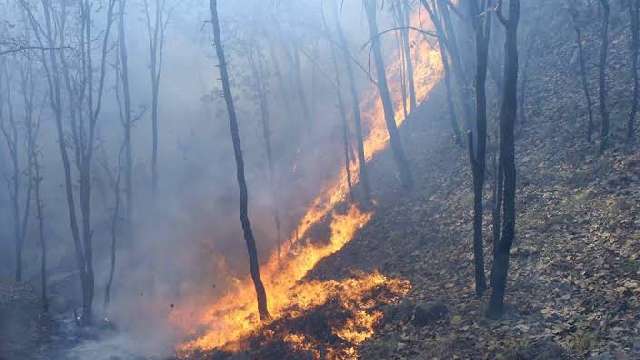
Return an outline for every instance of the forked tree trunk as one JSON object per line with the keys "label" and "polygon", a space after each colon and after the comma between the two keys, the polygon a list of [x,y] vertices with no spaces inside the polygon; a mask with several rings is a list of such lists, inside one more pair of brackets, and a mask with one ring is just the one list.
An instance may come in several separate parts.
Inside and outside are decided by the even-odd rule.
{"label": "forked tree trunk", "polygon": [[217,0],[210,0],[210,8],[213,34],[216,51],[219,63],[219,67],[224,97],[228,113],[229,119],[230,133],[232,140],[237,171],[237,177],[240,193],[240,219],[248,251],[250,263],[250,272],[254,285],[257,296],[258,308],[260,319],[264,321],[270,319],[268,308],[266,292],[260,276],[259,262],[256,245],[248,214],[248,194],[244,171],[244,165],[243,161],[239,131],[235,109],[231,91],[229,77],[223,47],[221,41],[220,27],[217,9]]}
{"label": "forked tree trunk", "polygon": [[487,313],[488,317],[495,318],[501,317],[504,311],[504,298],[508,273],[510,252],[514,238],[516,217],[515,208],[516,182],[515,152],[514,139],[514,125],[517,119],[518,63],[518,28],[520,16],[520,0],[510,0],[508,20],[503,17],[501,6],[498,7],[497,14],[505,29],[505,58],[503,99],[500,111],[500,160],[504,171],[503,214],[501,235],[495,251],[493,271],[491,278],[493,282],[493,286]]}
{"label": "forked tree trunk", "polygon": [[390,94],[386,76],[385,66],[380,46],[380,40],[376,17],[377,5],[377,0],[364,0],[368,23],[372,50],[374,57],[378,82],[378,88],[383,107],[386,125],[390,138],[390,142],[395,161],[398,168],[401,182],[405,189],[409,189],[413,187],[413,181],[411,172],[408,161],[406,157],[398,129],[396,124],[393,103]]}

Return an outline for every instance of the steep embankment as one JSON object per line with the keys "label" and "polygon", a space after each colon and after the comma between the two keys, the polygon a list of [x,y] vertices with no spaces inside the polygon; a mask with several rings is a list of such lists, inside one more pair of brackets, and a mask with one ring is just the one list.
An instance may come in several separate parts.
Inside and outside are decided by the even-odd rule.
{"label": "steep embankment", "polygon": [[[640,156],[637,149],[616,148],[598,158],[597,145],[585,142],[586,116],[584,96],[579,85],[573,33],[568,14],[545,2],[537,14],[523,14],[532,23],[544,18],[534,29],[527,90],[526,123],[520,125],[517,143],[518,191],[517,239],[513,249],[507,296],[508,310],[502,321],[489,321],[482,316],[486,298],[476,299],[474,295],[471,247],[471,219],[472,203],[471,180],[466,152],[449,141],[443,93],[441,88],[402,129],[407,152],[411,157],[418,186],[412,193],[402,195],[396,180],[387,173],[393,166],[390,154],[384,154],[373,162],[372,171],[379,204],[371,221],[343,251],[327,259],[317,267],[311,277],[326,278],[348,276],[355,271],[378,269],[384,274],[409,280],[413,289],[398,305],[385,307],[385,315],[375,337],[360,347],[361,357],[366,359],[423,358],[576,358],[623,359],[640,357]],[[624,13],[614,13],[609,69],[610,103],[616,144],[622,144],[620,138],[628,110],[632,84],[629,77],[628,23]],[[599,123],[596,68],[599,25],[595,15],[585,33],[596,127]],[[490,259],[490,188],[486,187],[485,256]],[[487,183],[494,183],[490,169]]]}

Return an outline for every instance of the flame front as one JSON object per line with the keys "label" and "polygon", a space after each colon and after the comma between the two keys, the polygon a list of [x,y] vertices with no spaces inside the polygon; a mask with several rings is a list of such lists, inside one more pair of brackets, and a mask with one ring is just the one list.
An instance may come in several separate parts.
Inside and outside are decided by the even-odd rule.
{"label": "flame front", "polygon": [[[332,183],[327,185],[313,201],[294,233],[304,235],[315,224],[326,221],[331,229],[329,239],[321,244],[295,244],[295,234],[283,249],[287,256],[281,260],[274,253],[261,269],[261,275],[267,291],[269,310],[274,320],[287,316],[299,315],[307,309],[323,304],[331,297],[338,296],[343,306],[351,311],[352,315],[341,328],[332,329],[335,335],[355,346],[346,353],[331,356],[341,358],[357,357],[355,347],[371,336],[375,325],[383,315],[378,311],[371,310],[373,305],[361,302],[364,294],[377,286],[385,286],[398,296],[406,294],[410,286],[407,282],[388,278],[376,272],[368,275],[346,280],[321,282],[315,281],[299,282],[322,259],[338,251],[351,240],[356,232],[370,221],[372,212],[364,212],[352,204],[344,214],[336,210],[336,206],[345,201],[348,191],[346,172],[344,168]],[[195,339],[179,345],[178,351],[209,350],[228,345],[249,335],[262,326],[257,316],[257,302],[252,281],[248,278],[236,282],[226,294],[204,309],[180,306],[171,315],[172,323],[192,333]],[[439,52],[435,49],[417,33],[412,33],[410,37],[414,67],[414,80],[418,103],[424,101],[442,76],[442,66]],[[363,111],[363,124],[368,132],[365,138],[365,158],[369,160],[388,145],[389,136],[385,125],[383,108],[375,86],[365,96],[361,103]],[[392,63],[387,66],[387,75],[396,109],[396,124],[401,125],[404,120],[400,82],[402,68],[400,54],[394,54]],[[304,334],[290,333],[283,338],[295,348],[312,351]],[[351,170],[357,182],[357,162],[351,162]],[[418,13],[413,15],[413,23],[419,23]]]}

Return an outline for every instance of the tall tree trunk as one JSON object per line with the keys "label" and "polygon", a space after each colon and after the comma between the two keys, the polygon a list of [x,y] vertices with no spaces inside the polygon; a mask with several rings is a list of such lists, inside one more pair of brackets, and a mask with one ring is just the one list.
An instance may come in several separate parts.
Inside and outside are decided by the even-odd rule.
{"label": "tall tree trunk", "polygon": [[[34,107],[35,83],[33,75],[32,63],[29,63],[26,70],[21,70],[22,80],[23,96],[25,111],[27,135],[29,166],[29,180],[33,186],[35,199],[36,215],[38,223],[38,238],[40,246],[40,263],[41,293],[41,301],[44,313],[48,311],[47,280],[47,245],[44,230],[44,222],[43,203],[41,197],[41,187],[42,179],[37,138],[40,126],[40,120],[33,117]],[[26,232],[26,222],[25,224],[25,234]]]}
{"label": "tall tree trunk", "polygon": [[438,38],[438,44],[444,71],[444,78],[447,97],[447,104],[454,141],[460,146],[463,146],[463,141],[461,132],[456,117],[455,107],[453,101],[453,94],[451,86],[451,72],[449,56],[450,56],[448,41],[444,30],[441,16],[434,0],[431,5],[425,0],[420,1],[429,14],[431,20],[435,27]]}
{"label": "tall tree trunk", "polygon": [[259,263],[255,240],[252,231],[248,213],[248,194],[244,171],[244,167],[237,119],[233,100],[231,92],[227,67],[223,48],[221,40],[220,28],[217,10],[217,0],[210,0],[210,8],[215,47],[219,63],[219,67],[224,97],[229,117],[230,134],[232,139],[237,170],[237,177],[240,193],[240,219],[248,251],[250,262],[250,271],[257,296],[258,308],[260,319],[264,321],[270,319],[268,308],[266,292],[260,276]]}
{"label": "tall tree trunk", "polygon": [[607,96],[608,92],[606,72],[607,68],[608,46],[609,42],[608,38],[610,10],[609,0],[600,0],[602,11],[601,45],[600,53],[599,74],[599,103],[601,118],[601,134],[600,153],[602,154],[607,148],[609,144],[609,129],[610,125],[609,112],[607,106]]}
{"label": "tall tree trunk", "polygon": [[159,179],[158,170],[159,119],[159,101],[164,41],[164,32],[167,19],[163,19],[163,15],[165,6],[165,0],[154,0],[155,8],[153,20],[151,17],[148,0],[144,1],[147,31],[149,43],[149,57],[150,63],[149,72],[151,83],[151,96],[152,146],[151,173],[152,177],[152,196],[155,201],[157,195]]}
{"label": "tall tree trunk", "polygon": [[274,222],[276,228],[277,244],[277,248],[278,258],[281,254],[281,222],[278,208],[279,204],[276,176],[274,169],[273,153],[272,149],[271,138],[270,110],[267,95],[268,90],[265,84],[265,73],[262,54],[259,49],[253,50],[252,48],[249,52],[249,61],[255,83],[256,94],[259,103],[262,129],[262,133],[267,161],[269,184],[271,196],[271,204]]}
{"label": "tall tree trunk", "polygon": [[48,297],[47,284],[48,280],[47,273],[47,245],[44,230],[44,222],[43,203],[41,199],[40,186],[41,186],[42,178],[40,174],[40,168],[39,161],[36,157],[34,160],[34,184],[36,207],[36,216],[38,220],[38,237],[41,249],[40,260],[41,296],[41,300],[44,312],[48,311]]}
{"label": "tall tree trunk", "polygon": [[127,7],[127,0],[119,0],[118,39],[121,84],[122,88],[123,104],[123,115],[122,124],[124,132],[125,161],[124,172],[125,187],[124,191],[125,195],[125,224],[127,241],[131,243],[133,239],[132,229],[133,223],[133,159],[131,137],[132,124],[131,101],[128,60],[128,50],[126,42],[125,18],[125,14]]}
{"label": "tall tree trunk", "polygon": [[408,161],[406,157],[395,119],[393,104],[389,91],[386,76],[385,66],[380,46],[380,40],[376,17],[377,5],[377,0],[364,0],[366,13],[369,26],[369,32],[371,40],[371,45],[375,63],[378,82],[378,88],[383,107],[386,125],[390,138],[390,142],[395,161],[398,167],[401,183],[405,189],[409,189],[413,187],[413,181],[411,172]]}
{"label": "tall tree trunk", "polygon": [[352,188],[352,179],[350,165],[351,162],[350,157],[351,151],[349,131],[345,106],[342,94],[342,83],[335,49],[332,44],[330,44],[331,56],[335,73],[336,91],[337,103],[341,121],[345,167],[349,191],[349,197],[353,199]]}
{"label": "tall tree trunk", "polygon": [[284,105],[287,114],[293,115],[291,108],[291,104],[289,100],[289,92],[287,89],[287,82],[285,81],[281,71],[280,62],[275,46],[275,42],[273,42],[269,47],[270,58],[272,63],[274,75],[278,84],[278,90],[282,98],[282,102]]}
{"label": "tall tree trunk", "polygon": [[402,20],[401,24],[402,30],[401,28],[402,43],[404,55],[405,69],[407,76],[407,84],[409,93],[410,111],[413,112],[417,106],[417,103],[415,90],[413,68],[413,64],[411,59],[411,55],[409,35],[409,31],[408,26],[410,26],[410,6],[408,0],[402,0],[401,4],[399,4],[399,11]]}
{"label": "tall tree trunk", "polygon": [[112,183],[115,201],[113,212],[111,216],[111,226],[110,231],[111,235],[110,252],[109,275],[105,287],[104,300],[103,305],[105,310],[107,309],[110,303],[112,286],[116,268],[117,244],[117,239],[118,225],[120,216],[121,200],[121,172],[122,166],[121,161],[124,145],[118,154],[117,171],[115,178]]}
{"label": "tall tree trunk", "polygon": [[[494,160],[495,177],[494,181],[492,219],[492,230],[493,234],[492,245],[492,250],[493,259],[495,259],[499,247],[501,226],[503,188],[504,184],[504,174],[502,162],[497,160],[498,156],[497,151],[493,158]],[[494,277],[496,273],[495,267],[497,262],[493,261],[490,276],[490,284],[493,289],[496,283]]]}
{"label": "tall tree trunk", "polygon": [[300,57],[300,53],[299,44],[294,43],[291,50],[293,59],[294,71],[294,82],[301,108],[303,117],[303,121],[308,131],[311,131],[313,122],[311,110],[310,111],[308,101],[307,99],[302,78],[302,66]]}
{"label": "tall tree trunk", "polygon": [[346,71],[351,99],[352,111],[354,119],[354,127],[357,146],[358,169],[359,173],[359,180],[362,190],[363,195],[361,201],[366,206],[370,205],[371,193],[370,186],[365,155],[360,106],[359,101],[359,97],[354,76],[353,69],[349,52],[348,42],[342,28],[337,8],[336,0],[331,2],[332,13],[336,23],[336,27],[339,43],[341,47],[341,52]]}
{"label": "tall tree trunk", "polygon": [[[409,113],[410,109],[408,102],[407,87],[407,76],[405,56],[402,33],[395,32],[395,36],[400,56],[400,75],[399,79],[400,83],[400,89],[402,104],[404,118],[407,118]],[[392,5],[392,9],[394,17],[395,25],[401,29],[402,29],[404,21],[404,16],[400,5],[396,6]]]}
{"label": "tall tree trunk", "polygon": [[[49,103],[54,116],[57,139],[63,166],[65,183],[65,192],[70,226],[75,252],[79,276],[82,288],[83,302],[85,301],[85,293],[87,273],[85,254],[80,234],[79,224],[73,190],[74,183],[71,172],[71,160],[68,153],[66,140],[63,127],[63,103],[61,74],[67,75],[63,56],[58,57],[57,49],[64,46],[64,26],[54,25],[54,19],[58,15],[51,13],[56,10],[50,2],[41,1],[44,24],[40,24],[27,1],[21,0],[21,6],[25,13],[40,46],[49,50],[42,52],[42,61],[47,81]],[[62,16],[66,16],[63,12]]]}
{"label": "tall tree trunk", "polygon": [[[8,66],[5,59],[0,70],[0,85],[2,85],[2,80],[4,80],[6,87],[6,99],[0,98],[0,128],[6,142],[12,167],[11,175],[8,179],[9,190],[13,219],[15,262],[15,281],[18,282],[22,281],[22,252],[23,246],[22,219],[20,201],[22,188],[21,177],[21,169],[19,153],[21,144],[19,137],[17,122],[14,117],[13,105],[11,96],[12,92],[11,84],[12,80],[9,74]],[[1,110],[6,100],[7,108],[7,119],[5,120],[2,116]],[[8,125],[5,123],[8,119]]]}
{"label": "tall tree trunk", "polygon": [[482,231],[483,209],[483,195],[486,166],[486,139],[487,125],[486,84],[489,40],[491,23],[491,17],[483,14],[487,8],[487,2],[483,0],[481,8],[475,0],[471,4],[471,15],[475,32],[476,54],[476,76],[475,81],[476,103],[476,123],[475,142],[473,133],[469,133],[469,152],[472,171],[474,199],[473,234],[473,248],[475,271],[475,288],[477,296],[481,296],[486,289],[486,279],[484,268],[483,235]]}
{"label": "tall tree trunk", "polygon": [[588,83],[585,58],[583,46],[583,38],[580,23],[578,10],[574,0],[569,0],[569,10],[571,15],[575,33],[576,33],[576,43],[578,47],[578,56],[582,89],[585,95],[585,99],[587,104],[588,121],[587,126],[587,138],[588,142],[592,142],[593,129],[594,125],[592,108],[593,106]]}
{"label": "tall tree trunk", "polygon": [[632,143],[635,131],[634,129],[638,106],[638,98],[640,94],[640,84],[638,74],[638,58],[640,35],[640,0],[629,0],[629,11],[631,23],[631,46],[632,65],[631,69],[633,82],[634,86],[631,110],[629,115],[627,127],[627,141]]}
{"label": "tall tree trunk", "polygon": [[93,64],[92,47],[92,27],[94,23],[91,17],[93,10],[90,0],[81,1],[81,26],[85,31],[81,36],[82,54],[81,58],[82,62],[84,79],[87,91],[86,111],[89,122],[85,133],[81,137],[85,139],[81,158],[80,179],[80,207],[82,215],[82,234],[85,265],[85,276],[83,289],[82,324],[87,325],[92,323],[92,308],[94,295],[95,279],[93,265],[93,231],[91,223],[91,199],[92,179],[91,175],[92,167],[93,153],[95,146],[95,139],[96,125],[100,114],[104,90],[107,56],[110,43],[110,33],[113,22],[113,11],[115,4],[115,0],[110,0],[107,5],[105,29],[100,38],[101,42],[101,49],[99,65],[97,69],[98,81],[97,87],[94,91],[94,73],[96,69]]}
{"label": "tall tree trunk", "polygon": [[[459,49],[456,31],[450,16],[449,7],[450,3],[446,0],[436,0],[437,7],[441,15],[443,26],[443,32],[446,32],[447,45],[450,55],[452,68],[458,91],[461,94],[460,99],[464,120],[463,124],[467,131],[471,130],[472,119],[474,115],[473,110],[473,106],[471,102],[473,95],[467,76],[464,65],[462,55]],[[469,6],[470,1],[465,1],[460,4]],[[421,0],[424,6],[426,0]]]}
{"label": "tall tree trunk", "polygon": [[531,51],[534,43],[534,41],[529,35],[524,56],[524,63],[522,69],[522,80],[520,85],[519,98],[519,121],[521,128],[527,121],[527,115],[525,110],[527,99],[527,88],[529,76],[529,68],[531,55]]}
{"label": "tall tree trunk", "polygon": [[499,242],[495,251],[494,268],[495,274],[490,275],[494,283],[487,313],[489,317],[496,318],[500,317],[504,311],[504,300],[509,264],[509,256],[515,233],[516,215],[515,211],[516,177],[514,136],[514,127],[517,117],[518,55],[518,28],[520,16],[520,0],[510,0],[508,20],[503,17],[501,2],[497,10],[497,15],[505,27],[505,49],[504,90],[500,115],[500,159],[504,171],[503,216],[502,230]]}

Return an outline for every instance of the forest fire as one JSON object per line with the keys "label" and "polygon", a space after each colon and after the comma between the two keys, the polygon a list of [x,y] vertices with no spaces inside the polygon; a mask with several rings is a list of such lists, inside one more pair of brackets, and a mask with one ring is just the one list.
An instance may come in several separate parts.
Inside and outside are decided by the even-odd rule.
{"label": "forest fire", "polygon": [[[331,299],[336,299],[349,314],[345,321],[331,330],[335,336],[353,345],[348,354],[335,354],[329,357],[351,358],[356,356],[355,346],[372,336],[375,326],[383,315],[380,311],[374,309],[376,301],[372,299],[364,300],[365,295],[378,287],[382,287],[395,296],[399,297],[407,293],[411,286],[408,282],[396,279],[390,279],[379,273],[368,274],[340,281],[301,281],[305,276],[322,259],[338,251],[351,240],[357,231],[369,222],[373,212],[364,211],[351,204],[346,211],[340,211],[338,205],[347,201],[348,190],[346,169],[342,169],[338,176],[314,200],[301,220],[290,241],[283,246],[284,259],[274,253],[261,269],[262,279],[267,290],[269,310],[273,321],[299,316],[308,310],[323,304]],[[178,348],[178,353],[187,354],[193,351],[205,351],[223,347],[232,351],[236,342],[255,332],[263,325],[258,319],[255,292],[249,278],[237,282],[223,296],[204,309],[178,306],[171,316],[172,323],[186,330],[194,339],[181,344]],[[412,56],[415,62],[414,74],[417,100],[423,102],[442,77],[442,66],[439,52],[423,39],[423,35],[415,32],[411,34]],[[376,89],[372,88],[361,102],[365,132],[365,158],[369,160],[388,145],[389,137],[385,125],[382,105]],[[394,61],[387,66],[387,74],[393,99],[396,105],[396,122],[399,126],[404,121],[401,91],[402,61],[400,56],[393,56]],[[303,242],[311,227],[324,222],[329,226],[329,238],[320,243]],[[304,333],[282,334],[284,340],[294,348],[312,351],[312,341]],[[352,174],[357,182],[357,162],[353,161],[351,165]],[[413,23],[419,23],[417,12],[413,17]]]}

